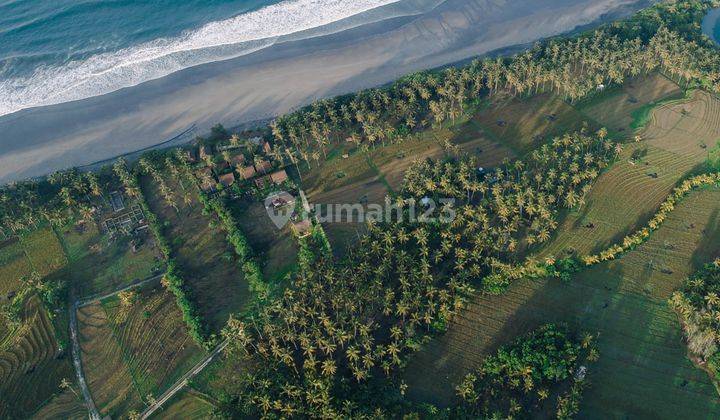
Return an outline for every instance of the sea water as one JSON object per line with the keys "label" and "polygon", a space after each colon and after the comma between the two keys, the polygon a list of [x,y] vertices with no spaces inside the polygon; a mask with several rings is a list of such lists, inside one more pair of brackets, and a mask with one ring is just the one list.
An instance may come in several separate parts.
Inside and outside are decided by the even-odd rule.
{"label": "sea water", "polygon": [[0,0],[0,116],[31,107],[56,104],[100,95],[162,77],[189,67],[240,56],[270,46],[280,37],[323,26],[399,0]]}
{"label": "sea water", "polygon": [[718,44],[720,44],[720,8],[718,9],[714,9],[709,12],[703,20],[702,25],[702,32],[713,40]]}

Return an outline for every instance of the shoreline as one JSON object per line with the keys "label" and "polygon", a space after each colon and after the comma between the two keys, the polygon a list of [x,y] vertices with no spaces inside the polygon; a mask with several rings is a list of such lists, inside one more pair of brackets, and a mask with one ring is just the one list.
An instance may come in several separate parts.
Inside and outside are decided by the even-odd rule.
{"label": "shoreline", "polygon": [[171,143],[180,144],[176,137],[193,126],[202,135],[217,123],[232,127],[269,119],[323,97],[328,97],[386,84],[406,74],[421,70],[442,67],[494,52],[517,48],[540,39],[570,32],[579,27],[598,24],[601,17],[616,13],[626,15],[644,5],[645,1],[629,0],[554,0],[540,11],[529,7],[533,0],[522,0],[500,8],[485,0],[410,0],[392,4],[408,8],[437,3],[431,10],[418,15],[400,16],[317,37],[284,42],[246,56],[192,67],[140,85],[89,99],[26,110],[0,117],[0,132],[5,133],[0,140],[0,183],[41,176],[59,169],[97,165],[119,156],[130,155]]}

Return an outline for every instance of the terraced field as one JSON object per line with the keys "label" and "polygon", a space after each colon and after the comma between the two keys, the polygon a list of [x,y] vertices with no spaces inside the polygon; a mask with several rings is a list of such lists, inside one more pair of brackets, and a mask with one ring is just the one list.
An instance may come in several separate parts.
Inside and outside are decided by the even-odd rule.
{"label": "terraced field", "polygon": [[144,408],[143,402],[151,396],[157,397],[204,356],[204,352],[189,338],[180,313],[171,294],[157,285],[155,289],[140,290],[137,302],[130,307],[123,306],[117,297],[111,297],[99,303],[79,308],[78,317],[84,370],[88,380],[88,385],[98,408],[102,414],[114,415]]}
{"label": "terraced field", "polygon": [[131,239],[127,237],[120,237],[111,241],[107,235],[102,235],[98,230],[96,224],[91,224],[81,229],[70,227],[61,232],[68,252],[73,280],[76,290],[76,297],[81,298],[111,292],[139,280],[143,280],[163,270],[163,264],[151,234],[142,234],[142,244],[137,251],[133,253],[130,243]]}
{"label": "terraced field", "polygon": [[598,265],[580,273],[568,284],[557,281],[521,281],[512,285],[503,296],[475,296],[445,335],[432,342],[411,358],[405,377],[413,398],[447,404],[453,399],[454,386],[464,373],[480,364],[485,356],[493,352],[500,346],[546,322],[564,322],[575,328],[599,334],[600,360],[590,373],[592,385],[585,393],[580,418],[628,418],[641,417],[664,418],[709,418],[720,416],[720,401],[714,387],[704,372],[694,367],[688,359],[676,317],[665,301],[697,265],[720,254],[720,189],[706,189],[690,195],[671,215],[662,227],[645,243],[618,260]]}
{"label": "terraced field", "polygon": [[77,313],[82,364],[87,383],[96,406],[102,415],[117,416],[142,405],[142,398],[135,387],[129,370],[125,364],[124,354],[113,333],[111,322],[102,306],[98,303],[79,308]]}
{"label": "terraced field", "polygon": [[646,119],[648,113],[658,103],[671,98],[681,98],[684,94],[675,83],[660,73],[655,72],[649,75],[636,78],[628,81],[624,84],[592,98],[588,102],[576,104],[576,108],[587,118],[594,120],[597,124],[606,128],[613,136],[621,138],[631,138],[634,134],[634,126]]}
{"label": "terraced field", "polygon": [[[616,163],[606,172],[600,176],[587,198],[586,206],[567,215],[560,225],[557,236],[539,252],[543,256],[560,256],[572,250],[582,253],[589,253],[605,248],[639,226],[644,224],[679,180],[701,167],[707,158],[707,150],[704,146],[712,145],[720,136],[720,99],[701,91],[695,91],[690,100],[662,105],[651,114],[651,120],[642,134],[644,140],[627,146]],[[631,161],[634,153],[640,158]]]}
{"label": "terraced field", "polygon": [[[225,235],[213,216],[204,216],[196,193],[191,194],[191,204],[186,204],[178,197],[178,211],[166,204],[151,178],[143,177],[141,184],[151,210],[167,226],[165,234],[171,243],[173,255],[177,260],[183,277],[192,290],[192,298],[213,332],[218,333],[228,320],[230,314],[240,312],[249,300],[250,294],[248,284],[244,281],[242,272],[234,252],[226,240]],[[168,179],[169,188],[177,192],[181,191],[181,186],[172,179]]]}
{"label": "terraced field", "polygon": [[56,419],[79,420],[88,419],[88,413],[85,407],[79,390],[75,386],[74,390],[66,390],[56,396],[31,417],[34,420],[46,420]]}
{"label": "terraced field", "polygon": [[60,392],[59,385],[63,378],[74,379],[74,374],[67,351],[61,350],[57,337],[63,337],[64,331],[58,331],[40,301],[35,297],[31,297],[26,303],[20,326],[0,342],[0,414],[0,418],[19,418],[28,417],[44,404],[55,394]]}

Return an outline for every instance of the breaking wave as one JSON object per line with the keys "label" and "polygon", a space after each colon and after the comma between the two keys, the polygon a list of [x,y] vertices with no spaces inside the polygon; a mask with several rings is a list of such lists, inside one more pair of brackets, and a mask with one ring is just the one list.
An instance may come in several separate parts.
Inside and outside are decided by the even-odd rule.
{"label": "breaking wave", "polygon": [[233,58],[265,48],[275,43],[279,37],[324,26],[385,5],[398,2],[400,0],[287,0],[225,20],[212,22],[176,37],[158,39],[119,50],[95,55],[83,60],[72,61],[60,66],[43,66],[36,69],[31,76],[12,78],[0,81],[0,115],[6,115],[26,108],[56,104],[98,96],[165,76],[183,69],[201,64]]}

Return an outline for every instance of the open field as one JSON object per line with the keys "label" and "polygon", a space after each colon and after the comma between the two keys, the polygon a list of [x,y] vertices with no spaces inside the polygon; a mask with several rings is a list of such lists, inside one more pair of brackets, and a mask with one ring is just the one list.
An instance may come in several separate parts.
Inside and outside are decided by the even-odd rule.
{"label": "open field", "polygon": [[599,128],[588,118],[573,108],[560,98],[548,93],[529,97],[515,98],[502,94],[492,96],[488,99],[473,117],[471,121],[474,127],[488,138],[495,142],[511,149],[518,155],[522,155],[548,140],[566,132],[579,131],[586,123],[590,129]]}
{"label": "open field", "polygon": [[38,298],[33,296],[26,302],[20,326],[0,342],[0,414],[0,418],[8,418],[27,417],[48,401],[53,395],[61,392],[59,386],[63,377],[73,381],[74,375],[67,349],[62,350],[58,338],[65,339],[66,332],[58,329]]}
{"label": "open field", "polygon": [[675,83],[659,73],[655,73],[629,80],[621,86],[612,88],[603,93],[593,97],[585,102],[581,102],[575,106],[585,117],[593,120],[598,124],[606,128],[614,137],[629,138],[634,134],[635,125],[647,120],[648,113],[660,102],[670,99],[681,98],[684,94]]}
{"label": "open field", "polygon": [[29,233],[20,237],[20,241],[24,249],[33,271],[37,272],[41,277],[45,277],[58,271],[66,265],[67,259],[55,233],[51,228],[43,228]]}
{"label": "open field", "polygon": [[288,227],[281,230],[276,227],[268,216],[263,203],[259,202],[233,201],[230,208],[241,226],[242,231],[246,236],[253,250],[258,257],[263,269],[263,276],[265,280],[271,283],[281,280],[284,275],[295,269],[297,258],[298,248],[297,243]]}
{"label": "open field", "polygon": [[[168,205],[159,193],[155,184],[149,177],[143,177],[141,184],[151,210],[166,226],[165,234],[171,244],[173,257],[177,259],[181,274],[192,291],[191,299],[196,302],[199,312],[207,322],[212,332],[218,333],[232,314],[241,311],[249,300],[250,292],[234,252],[226,240],[225,235],[214,217],[202,215],[202,206],[194,189],[191,195],[192,200],[190,204],[185,204],[178,198],[178,211]],[[168,178],[167,182],[172,191],[181,192],[181,186],[174,180]]]}
{"label": "open field", "polygon": [[170,420],[179,419],[200,419],[209,417],[214,406],[209,402],[200,394],[192,390],[185,390],[180,393],[171,400],[160,410],[150,418],[157,419],[166,419]]}
{"label": "open field", "polygon": [[93,295],[111,292],[136,281],[145,279],[161,271],[163,266],[160,254],[155,245],[152,236],[146,232],[142,234],[143,243],[136,252],[132,251],[130,244],[131,238],[120,236],[112,240],[106,235],[102,235],[95,224],[84,224],[82,228],[74,227],[69,227],[62,232],[63,238],[69,257],[72,276],[78,299]]}
{"label": "open field", "polygon": [[114,415],[144,408],[142,403],[150,396],[157,397],[205,354],[194,344],[187,334],[185,325],[172,295],[159,286],[154,288],[138,290],[138,299],[131,307],[123,306],[118,297],[111,297],[101,302],[79,308],[78,317],[84,369],[93,398],[101,413]]}
{"label": "open field", "polygon": [[583,398],[581,417],[643,417],[696,418],[717,417],[720,413],[716,390],[703,371],[696,369],[688,359],[677,319],[665,301],[696,266],[720,252],[720,190],[708,189],[691,194],[671,215],[662,227],[645,243],[618,260],[598,265],[577,275],[568,284],[557,281],[518,281],[503,296],[475,296],[444,335],[413,356],[405,373],[412,396],[442,404],[450,403],[455,385],[466,371],[479,365],[485,356],[493,352],[500,346],[546,322],[564,322],[577,329],[599,334],[600,360],[590,373],[591,386]]}
{"label": "open field", "polygon": [[642,134],[644,141],[627,145],[617,161],[598,179],[587,197],[585,206],[567,214],[560,224],[556,236],[539,252],[543,256],[560,256],[569,251],[576,251],[582,254],[591,253],[607,247],[638,227],[645,224],[677,182],[702,166],[707,156],[707,150],[701,146],[713,144],[720,136],[720,100],[702,91],[696,91],[689,100],[661,105],[651,115],[651,120]]}
{"label": "open field", "polygon": [[8,292],[18,292],[22,286],[21,278],[28,276],[33,272],[37,272],[42,278],[56,272],[65,266],[67,260],[54,232],[50,229],[45,228],[31,232],[21,237],[12,238],[0,243],[0,305],[8,303]]}

